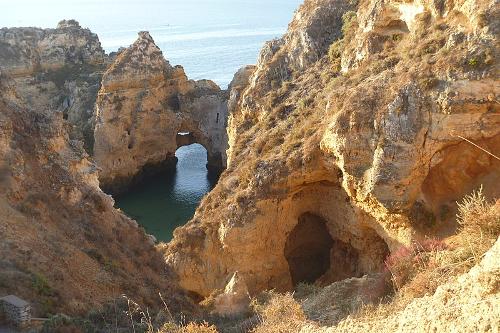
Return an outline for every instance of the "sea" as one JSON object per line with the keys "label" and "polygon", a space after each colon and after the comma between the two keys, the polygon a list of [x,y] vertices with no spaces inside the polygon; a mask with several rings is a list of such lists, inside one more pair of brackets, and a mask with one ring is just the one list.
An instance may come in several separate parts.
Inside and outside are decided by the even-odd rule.
{"label": "sea", "polygon": [[244,65],[255,64],[259,52],[264,42],[282,35],[302,0],[43,0],[0,0],[0,27],[31,26],[46,28],[54,28],[61,19],[76,19],[82,27],[89,28],[99,36],[102,46],[108,53],[133,43],[139,31],[148,30],[156,42],[172,65],[182,65],[190,79],[211,79],[224,88],[229,84],[235,72]]}
{"label": "sea", "polygon": [[[139,31],[149,31],[166,58],[173,65],[182,65],[190,79],[211,79],[224,89],[228,86],[237,70],[243,66],[256,63],[259,52],[265,42],[281,36],[286,31],[288,23],[303,0],[95,0],[0,0],[0,27],[28,26],[54,28],[61,19],[75,19],[83,26],[97,33],[104,49],[109,53],[128,46],[134,42]],[[116,198],[116,206],[135,220],[160,241],[168,241],[172,238],[173,230],[191,219],[200,201],[215,185],[217,180],[209,175],[206,168],[207,158],[205,147],[197,144],[178,148],[176,154],[178,161],[175,173],[164,173],[137,186],[125,195]]]}

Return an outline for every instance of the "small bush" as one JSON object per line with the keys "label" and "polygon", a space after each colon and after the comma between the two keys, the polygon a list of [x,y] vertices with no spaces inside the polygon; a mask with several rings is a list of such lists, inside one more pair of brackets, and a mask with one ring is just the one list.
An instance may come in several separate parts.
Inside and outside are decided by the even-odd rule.
{"label": "small bush", "polygon": [[53,294],[53,290],[50,286],[47,279],[44,275],[36,273],[34,273],[32,279],[32,285],[37,294],[41,296],[52,296]]}
{"label": "small bush", "polygon": [[386,269],[391,273],[393,285],[398,292],[399,296],[403,298],[421,297],[426,294],[434,292],[438,286],[444,284],[454,277],[464,273],[479,262],[483,256],[492,246],[500,234],[500,205],[488,202],[484,196],[481,189],[465,197],[462,202],[458,204],[458,211],[457,220],[461,227],[458,234],[451,238],[452,247],[438,240],[428,240],[422,243],[416,243],[409,247],[404,247],[390,255],[386,262]]}
{"label": "small bush", "polygon": [[[462,227],[477,226],[482,229],[485,225],[484,220],[488,217],[491,206],[491,204],[487,202],[486,198],[484,197],[482,185],[478,191],[474,191],[472,194],[468,195],[463,199],[462,203],[457,203],[458,207],[458,212],[457,216],[458,222]],[[489,223],[486,221],[486,226],[489,227]]]}
{"label": "small bush", "polygon": [[279,80],[275,79],[271,81],[271,88],[275,90],[279,89],[281,86],[281,82]]}
{"label": "small bush", "polygon": [[300,99],[297,104],[299,109],[303,109],[307,108],[313,104],[314,103],[314,99],[310,97],[305,98],[301,99]]}
{"label": "small bush", "polygon": [[439,82],[439,81],[437,78],[430,76],[426,77],[424,77],[419,80],[420,85],[425,89],[431,89],[437,86]]}
{"label": "small bush", "polygon": [[392,40],[395,42],[401,41],[402,37],[402,34],[393,34],[392,36]]}
{"label": "small bush", "polygon": [[48,321],[44,322],[44,324],[41,330],[41,333],[61,333],[72,332],[77,333],[81,332],[90,333],[98,332],[97,328],[88,320],[83,319],[79,318],[74,318],[67,316],[63,314],[59,314],[50,317]]}
{"label": "small bush", "polygon": [[338,40],[336,41],[330,45],[329,49],[328,54],[329,59],[332,64],[335,71],[340,71],[341,67],[341,58],[344,47],[344,43],[343,40]]}
{"label": "small bush", "polygon": [[458,203],[458,209],[457,220],[461,227],[461,231],[456,237],[456,241],[465,252],[471,254],[475,263],[479,262],[483,255],[494,243],[500,234],[500,205],[488,202],[483,193],[482,186],[476,191],[471,194],[466,196],[461,203]]}
{"label": "small bush", "polygon": [[357,16],[356,12],[352,11],[347,11],[342,17],[343,23],[342,30],[343,38],[348,41],[352,38],[355,32],[355,29],[357,25]]}
{"label": "small bush", "polygon": [[312,295],[319,293],[321,290],[321,288],[313,284],[301,283],[299,283],[296,288],[296,291],[294,295],[297,299],[303,299]]}
{"label": "small bush", "polygon": [[402,247],[390,255],[385,262],[386,269],[391,273],[393,284],[396,289],[400,289],[415,277],[418,273],[426,268],[429,262],[430,257],[429,253],[431,252],[444,250],[446,246],[443,242],[434,239],[430,239],[419,243],[415,242],[410,247]]}
{"label": "small bush", "polygon": [[479,60],[476,58],[472,58],[468,60],[468,65],[471,67],[477,67],[479,64]]}

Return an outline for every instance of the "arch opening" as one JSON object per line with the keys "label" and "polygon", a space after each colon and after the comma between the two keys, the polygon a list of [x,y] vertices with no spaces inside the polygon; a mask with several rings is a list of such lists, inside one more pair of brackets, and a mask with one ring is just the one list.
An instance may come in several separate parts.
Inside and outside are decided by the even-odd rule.
{"label": "arch opening", "polygon": [[189,146],[195,144],[199,144],[205,148],[207,155],[207,160],[206,167],[210,174],[209,176],[213,179],[218,179],[224,168],[224,163],[222,155],[220,152],[213,151],[210,141],[207,137],[203,135],[200,131],[195,129],[189,130],[193,128],[183,124],[177,132],[176,137],[176,141],[177,149],[185,146]]}
{"label": "arch opening", "polygon": [[196,209],[204,195],[214,187],[218,179],[212,177],[206,168],[207,158],[207,152],[203,145],[195,143],[177,148],[175,154],[176,162],[173,167],[166,168],[156,173],[154,177],[148,177],[123,194],[116,197],[116,206],[135,220],[159,241],[171,241],[175,228],[183,225],[192,218]]}
{"label": "arch opening", "polygon": [[193,132],[186,131],[182,131],[177,133],[176,138],[177,149],[178,149],[184,146],[188,146],[197,142],[198,141]]}

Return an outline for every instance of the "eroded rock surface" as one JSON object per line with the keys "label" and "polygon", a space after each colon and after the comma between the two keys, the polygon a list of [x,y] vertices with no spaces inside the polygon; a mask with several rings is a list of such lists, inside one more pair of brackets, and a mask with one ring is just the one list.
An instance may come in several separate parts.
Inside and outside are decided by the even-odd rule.
{"label": "eroded rock surface", "polygon": [[[463,1],[456,3],[407,2],[368,0],[356,4],[347,1],[307,0],[297,13],[284,37],[266,45],[248,85],[239,92],[238,102],[231,110],[229,134],[229,165],[215,189],[203,200],[192,221],[175,231],[175,236],[165,254],[167,262],[175,269],[184,288],[204,296],[224,287],[236,270],[245,281],[251,295],[265,289],[291,290],[297,282],[293,267],[295,261],[311,262],[310,268],[318,272],[312,279],[321,284],[380,271],[388,253],[415,240],[446,235],[455,231],[456,201],[482,184],[489,199],[499,196],[500,161],[463,139],[468,140],[497,155],[500,151],[499,84],[496,74],[498,49],[496,41],[498,11],[493,1]],[[305,216],[323,225],[303,229],[304,239],[287,250]],[[307,234],[326,229],[331,239],[325,239],[322,248],[307,240]],[[328,260],[307,260],[307,254],[322,259],[329,250]],[[336,48],[327,55],[330,43]]]}
{"label": "eroded rock surface", "polygon": [[413,300],[405,309],[383,316],[375,316],[360,320],[350,317],[340,322],[336,327],[326,328],[313,327],[312,325],[303,327],[300,332],[305,333],[370,332],[427,332],[431,331],[442,332],[456,331],[461,332],[493,332],[500,324],[500,302],[498,281],[500,277],[499,256],[500,258],[500,241],[497,241],[493,248],[487,252],[481,263],[471,269],[468,273],[464,274],[453,281],[439,287],[435,294]]}
{"label": "eroded rock surface", "polygon": [[108,61],[97,36],[88,29],[84,29],[74,20],[64,20],[54,29],[26,28],[6,28],[0,29],[0,67],[4,73],[10,75],[15,81],[15,85],[19,95],[31,110],[45,112],[45,111],[62,112],[64,116],[73,127],[69,129],[73,139],[84,140],[86,151],[91,152],[93,144],[93,127],[92,118],[94,106],[102,75]]}
{"label": "eroded rock surface", "polygon": [[178,147],[193,143],[201,143],[208,151],[208,167],[221,170],[226,163],[227,136],[226,132],[227,118],[227,94],[211,81],[206,80],[196,81],[188,80],[181,66],[173,67],[165,60],[161,51],[147,32],[141,32],[136,42],[118,55],[114,62],[104,75],[96,106],[95,151],[95,159],[100,168],[100,179],[102,187],[114,193],[125,190],[132,183],[149,171],[175,163],[175,152]]}
{"label": "eroded rock surface", "polygon": [[161,303],[157,292],[162,292],[171,309],[189,305],[176,285],[166,267],[162,257],[144,232],[136,223],[114,208],[112,198],[101,191],[98,186],[97,167],[89,158],[80,141],[69,139],[62,115],[56,112],[40,110],[34,111],[27,109],[17,92],[15,83],[0,73],[0,295],[15,294],[31,302],[34,316],[42,318],[54,313],[81,314],[115,300],[125,294],[144,305],[154,307]]}

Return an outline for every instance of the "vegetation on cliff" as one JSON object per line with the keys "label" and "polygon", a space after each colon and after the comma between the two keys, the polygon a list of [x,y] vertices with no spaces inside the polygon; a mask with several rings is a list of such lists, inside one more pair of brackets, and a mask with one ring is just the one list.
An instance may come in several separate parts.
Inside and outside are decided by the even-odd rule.
{"label": "vegetation on cliff", "polygon": [[[9,41],[8,67],[14,81],[0,74],[0,209],[1,253],[0,292],[14,292],[34,302],[36,314],[69,313],[79,319],[58,315],[45,324],[48,332],[67,329],[107,331],[119,328],[136,332],[331,332],[433,330],[487,331],[499,326],[499,226],[500,136],[498,65],[498,6],[494,1],[410,2],[371,0],[305,0],[283,37],[266,43],[255,66],[238,71],[227,95],[209,81],[188,81],[181,67],[171,67],[146,31],[130,48],[119,53],[105,74],[93,73],[105,59],[96,37],[69,20],[53,31],[34,30],[38,39],[29,47],[46,61],[32,68],[26,58],[15,59],[20,31],[0,30],[0,38]],[[204,198],[191,222],[175,231],[172,243],[156,245],[137,224],[113,207],[113,199],[99,189],[98,170],[102,167],[101,180],[129,179],[150,164],[164,161],[177,146],[177,133],[186,129],[213,139],[219,161],[228,140],[227,167],[215,189]],[[56,101],[66,110],[68,105],[59,91],[63,86],[75,96],[83,89],[101,87],[81,97],[86,111],[89,99],[97,98],[96,165],[67,125],[73,121],[61,108],[35,108]],[[51,51],[38,43],[46,35],[59,34],[65,42],[57,46],[66,57],[51,62]],[[68,38],[74,32],[93,52],[72,54]],[[29,82],[34,76],[42,81],[33,87]],[[223,134],[228,111],[228,138]],[[84,122],[94,130],[87,113]],[[178,318],[184,310],[190,318]]]}

